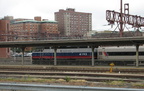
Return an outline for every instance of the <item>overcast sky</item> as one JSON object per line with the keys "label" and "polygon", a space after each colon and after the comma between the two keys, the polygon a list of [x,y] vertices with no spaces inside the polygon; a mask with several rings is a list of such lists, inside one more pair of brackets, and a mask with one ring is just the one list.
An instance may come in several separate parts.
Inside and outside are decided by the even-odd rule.
{"label": "overcast sky", "polygon": [[[102,26],[108,24],[105,18],[106,16],[106,10],[111,10],[120,11],[120,0],[0,0],[0,16],[1,18],[8,15],[9,16],[14,16],[14,18],[28,18],[33,19],[34,16],[40,16],[44,19],[54,20],[54,12],[56,12],[60,10],[58,9],[75,8],[75,11],[81,12],[92,13],[92,29],[94,30],[98,30],[109,29],[112,27],[108,26]],[[123,4],[125,3],[129,3],[130,7],[130,14],[143,16],[144,18],[144,0],[123,0]]]}

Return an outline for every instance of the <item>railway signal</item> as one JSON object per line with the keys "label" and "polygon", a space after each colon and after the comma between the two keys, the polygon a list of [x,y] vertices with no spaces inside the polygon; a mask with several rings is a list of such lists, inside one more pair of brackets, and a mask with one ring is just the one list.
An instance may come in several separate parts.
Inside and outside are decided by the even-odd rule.
{"label": "railway signal", "polygon": [[120,0],[120,12],[116,12],[113,10],[106,10],[106,19],[109,23],[109,24],[113,25],[111,24],[117,23],[118,29],[119,27],[120,37],[124,36],[123,35],[123,31],[124,31],[125,24],[131,25],[131,26],[139,29],[140,27],[144,27],[144,17],[139,16],[135,15],[130,15],[129,12],[129,4],[128,3],[124,4],[124,14],[123,11],[123,5],[122,0]]}

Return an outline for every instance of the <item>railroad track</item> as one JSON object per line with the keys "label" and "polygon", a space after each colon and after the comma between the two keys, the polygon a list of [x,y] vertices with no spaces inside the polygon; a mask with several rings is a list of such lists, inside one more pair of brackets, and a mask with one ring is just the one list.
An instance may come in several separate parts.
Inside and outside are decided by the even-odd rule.
{"label": "railroad track", "polygon": [[115,68],[113,69],[113,73],[109,73],[109,68],[100,68],[86,67],[80,68],[82,67],[55,67],[57,66],[49,67],[43,66],[43,67],[38,66],[34,67],[28,66],[29,67],[20,66],[16,67],[12,66],[4,67],[6,66],[0,66],[0,76],[1,78],[12,77],[30,77],[41,78],[58,79],[65,79],[66,77],[70,77],[72,79],[83,79],[89,81],[119,81],[119,80],[131,82],[144,82],[144,69],[130,68],[122,69],[124,68]]}
{"label": "railroad track", "polygon": [[[31,68],[27,67],[22,68],[24,67],[20,68],[8,67],[5,68],[4,66],[4,68],[0,67],[0,70],[5,71],[47,71],[58,72],[56,71],[61,72],[89,72],[104,73],[109,72],[109,68],[99,68],[93,69],[79,68],[65,68],[67,69],[63,68],[51,67],[46,68],[44,67],[32,68],[30,67]],[[128,69],[114,68],[113,71],[113,73],[123,73],[138,74],[143,74],[144,73],[144,69],[130,69],[126,68]]]}
{"label": "railroad track", "polygon": [[140,82],[144,81],[144,74],[127,74],[111,73],[102,73],[86,72],[61,72],[45,71],[39,71],[41,72],[37,71],[0,71],[0,75],[1,79],[3,77],[29,77],[42,78],[57,79],[65,79],[66,77],[70,77],[72,79],[82,79],[90,81],[116,81],[120,80],[132,82]]}

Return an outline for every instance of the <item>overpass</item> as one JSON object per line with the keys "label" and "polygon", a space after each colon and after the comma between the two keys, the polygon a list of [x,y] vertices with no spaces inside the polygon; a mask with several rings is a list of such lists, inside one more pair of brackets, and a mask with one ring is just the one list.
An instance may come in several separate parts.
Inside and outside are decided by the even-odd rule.
{"label": "overpass", "polygon": [[61,46],[91,46],[92,50],[92,66],[94,66],[94,48],[98,48],[100,46],[122,46],[135,45],[136,47],[136,67],[140,66],[139,65],[139,46],[144,44],[144,37],[121,37],[117,38],[105,38],[89,39],[74,39],[58,40],[42,40],[26,41],[6,41],[0,42],[0,46],[1,48],[6,47],[18,47],[22,48],[22,54],[23,52],[22,60],[22,64],[23,66],[24,58],[24,49],[27,47],[42,46],[46,46],[53,47],[54,49],[54,65],[57,65],[56,56],[56,52],[58,47]]}

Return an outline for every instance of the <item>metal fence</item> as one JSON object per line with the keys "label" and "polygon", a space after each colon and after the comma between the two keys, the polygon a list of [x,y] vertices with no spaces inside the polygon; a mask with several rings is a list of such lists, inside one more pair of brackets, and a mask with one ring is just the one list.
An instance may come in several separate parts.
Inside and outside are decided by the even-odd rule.
{"label": "metal fence", "polygon": [[144,89],[139,89],[123,88],[116,88],[100,87],[95,87],[79,86],[72,86],[56,85],[44,85],[40,84],[42,85],[38,84],[25,84],[9,83],[0,83],[0,89],[3,90],[18,91],[144,91]]}
{"label": "metal fence", "polygon": [[[0,58],[0,65],[22,65],[22,57],[10,57],[8,58]],[[24,65],[31,65],[32,63],[32,58],[30,57],[24,57]]]}

